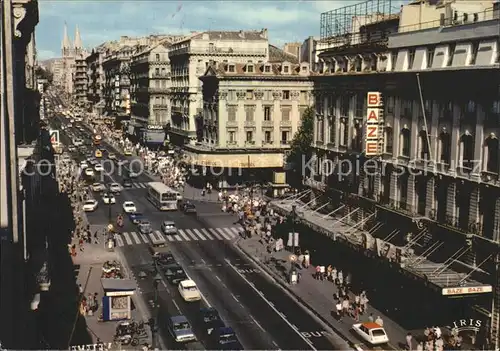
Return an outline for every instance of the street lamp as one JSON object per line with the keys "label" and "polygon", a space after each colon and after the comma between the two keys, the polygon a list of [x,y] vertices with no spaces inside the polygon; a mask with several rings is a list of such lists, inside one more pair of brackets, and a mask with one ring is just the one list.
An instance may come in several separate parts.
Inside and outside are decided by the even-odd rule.
{"label": "street lamp", "polygon": [[156,334],[157,330],[156,326],[157,322],[159,309],[158,298],[158,286],[160,282],[162,279],[161,275],[159,274],[156,267],[155,268],[156,273],[153,278],[154,296],[154,305],[153,314],[152,318],[149,319],[150,329],[151,327],[152,341],[152,349],[156,351]]}
{"label": "street lamp", "polygon": [[292,277],[295,271],[295,266],[294,268],[295,262],[295,253],[296,249],[295,242],[295,225],[297,214],[296,209],[296,205],[292,205],[292,209],[290,214],[289,216],[289,220],[291,223],[292,237],[291,236],[292,242],[292,254],[290,257],[290,282],[292,282]]}

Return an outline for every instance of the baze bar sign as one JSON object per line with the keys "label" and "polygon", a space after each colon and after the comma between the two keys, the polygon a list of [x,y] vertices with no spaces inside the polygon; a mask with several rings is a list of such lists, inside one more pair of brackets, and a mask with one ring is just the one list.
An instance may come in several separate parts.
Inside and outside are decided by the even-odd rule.
{"label": "baze bar sign", "polygon": [[112,349],[112,343],[102,343],[98,344],[91,344],[85,345],[71,346],[69,350],[72,351],[83,351],[87,350],[98,351],[108,351]]}
{"label": "baze bar sign", "polygon": [[368,92],[367,97],[367,111],[365,125],[365,156],[376,156],[381,154],[383,150],[383,109],[382,94],[379,92]]}

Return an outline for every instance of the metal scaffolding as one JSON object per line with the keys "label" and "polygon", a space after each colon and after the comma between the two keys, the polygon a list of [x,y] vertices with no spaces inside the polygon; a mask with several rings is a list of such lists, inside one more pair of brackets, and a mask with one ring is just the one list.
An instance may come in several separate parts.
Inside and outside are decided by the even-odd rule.
{"label": "metal scaffolding", "polygon": [[385,0],[369,0],[364,2],[347,6],[326,12],[322,13],[320,19],[320,40],[332,40],[349,38],[351,35],[362,32],[367,26],[393,19],[399,14],[401,1]]}

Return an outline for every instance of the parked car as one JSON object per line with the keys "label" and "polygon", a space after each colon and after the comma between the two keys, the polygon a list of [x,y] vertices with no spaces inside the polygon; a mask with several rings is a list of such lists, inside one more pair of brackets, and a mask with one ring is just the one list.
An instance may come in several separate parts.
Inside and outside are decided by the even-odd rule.
{"label": "parked car", "polygon": [[135,202],[129,201],[125,201],[122,206],[125,213],[136,213],[137,211],[137,209],[134,203]]}
{"label": "parked car", "polygon": [[83,210],[86,212],[92,212],[96,210],[98,206],[98,202],[95,200],[87,200],[83,205]]}
{"label": "parked car", "polygon": [[360,336],[364,341],[372,345],[380,345],[388,343],[389,339],[383,327],[376,323],[372,322],[368,322],[364,323],[357,323],[352,326],[352,328],[356,334]]}
{"label": "parked car", "polygon": [[163,221],[161,225],[161,229],[164,234],[169,235],[177,234],[177,229],[174,221]]}
{"label": "parked car", "polygon": [[189,302],[197,301],[201,300],[201,294],[195,282],[191,279],[186,279],[188,280],[181,281],[179,284],[178,288],[180,295],[183,299],[184,301]]}

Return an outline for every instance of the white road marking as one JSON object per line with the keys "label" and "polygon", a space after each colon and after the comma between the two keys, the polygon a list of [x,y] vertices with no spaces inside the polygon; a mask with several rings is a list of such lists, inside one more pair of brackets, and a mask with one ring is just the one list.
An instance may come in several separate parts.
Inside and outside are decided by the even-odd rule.
{"label": "white road marking", "polygon": [[239,302],[239,301],[233,293],[231,293],[232,298],[237,302]]}
{"label": "white road marking", "polygon": [[146,185],[143,183],[139,183],[141,188],[146,188]]}
{"label": "white road marking", "polygon": [[167,240],[171,242],[175,240],[174,239],[173,235],[166,235]]}
{"label": "white road marking", "polygon": [[185,241],[191,241],[191,240],[186,234],[183,229],[179,229],[178,232],[182,237]]}
{"label": "white road marking", "polygon": [[134,187],[139,188],[140,188],[140,184],[138,183],[134,183],[136,182],[133,183]]}
{"label": "white road marking", "polygon": [[222,282],[220,278],[216,275],[215,274],[215,278],[220,282]]}
{"label": "white road marking", "polygon": [[129,232],[123,232],[122,234],[124,237],[127,244],[127,245],[131,245],[133,244],[131,239],[128,233]]}
{"label": "white road marking", "polygon": [[227,240],[231,240],[231,237],[230,237],[226,234],[222,228],[217,228],[217,231]]}
{"label": "white road marking", "polygon": [[202,227],[201,232],[210,240],[214,240],[214,239],[209,233],[207,229],[203,228]]}
{"label": "white road marking", "polygon": [[193,234],[193,232],[191,230],[187,229],[185,230],[188,235],[194,240],[196,241],[199,240],[197,236]]}
{"label": "white road marking", "polygon": [[219,240],[223,240],[223,239],[214,228],[209,228],[208,230]]}
{"label": "white road marking", "polygon": [[142,243],[140,239],[139,238],[139,237],[136,232],[131,232],[131,234],[133,238],[136,243],[136,244],[140,244]]}
{"label": "white road marking", "polygon": [[117,246],[122,247],[124,246],[124,243],[121,237],[119,236],[116,237]]}
{"label": "white road marking", "polygon": [[[251,314],[250,316],[250,317],[255,324],[263,331],[266,332],[266,331]],[[276,344],[275,346],[277,346]]]}
{"label": "white road marking", "polygon": [[172,299],[172,301],[175,307],[179,313],[180,314],[182,314],[179,307],[174,299]]}
{"label": "white road marking", "polygon": [[203,237],[203,234],[197,229],[193,229],[193,230],[195,233],[196,234],[201,238],[201,240],[205,241],[206,239],[204,235]]}
{"label": "white road marking", "polygon": [[239,272],[237,268],[233,266],[229,259],[225,259],[225,260],[229,267],[231,267],[240,277],[242,279],[256,292],[260,295],[263,300],[272,308],[275,313],[279,315],[286,324],[292,329],[293,329],[296,334],[305,342],[310,346],[312,350],[316,351],[317,350],[313,344],[309,339],[304,337],[301,332],[296,329],[293,324],[290,323],[284,316],[281,312],[277,310],[275,306],[263,295],[263,293],[256,288],[250,284],[249,280],[242,274]]}
{"label": "white road marking", "polygon": [[141,233],[142,234],[140,234],[144,243],[148,243],[149,241],[146,235]]}
{"label": "white road marking", "polygon": [[178,235],[174,235],[174,239],[177,241],[182,241],[181,237]]}
{"label": "white road marking", "polygon": [[229,229],[231,228],[225,228],[223,229],[227,232],[231,239],[234,239],[236,236],[236,234]]}

